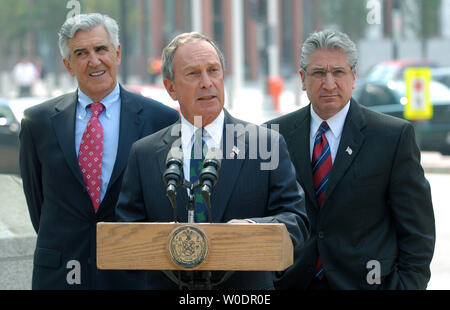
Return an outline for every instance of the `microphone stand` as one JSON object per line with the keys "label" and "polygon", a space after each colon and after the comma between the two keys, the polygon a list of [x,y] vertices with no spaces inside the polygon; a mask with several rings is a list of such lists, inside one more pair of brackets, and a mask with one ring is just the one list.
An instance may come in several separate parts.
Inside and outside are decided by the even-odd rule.
{"label": "microphone stand", "polygon": [[[218,282],[212,283],[212,271],[195,271],[163,271],[173,282],[177,284],[180,290],[186,289],[189,290],[209,290],[227,280],[233,273],[233,271],[217,273]],[[200,181],[200,179],[193,183],[186,181],[184,178],[180,185],[184,188],[189,190],[189,195],[187,205],[188,219],[188,223],[195,223],[194,217],[196,206],[194,191],[195,188],[201,187],[201,194],[207,209],[209,223],[212,223],[211,204],[210,195],[211,197],[210,189],[216,184],[210,182],[208,186],[204,185]],[[174,210],[175,221],[177,221],[176,210],[175,187],[167,190],[167,195],[171,203]]]}

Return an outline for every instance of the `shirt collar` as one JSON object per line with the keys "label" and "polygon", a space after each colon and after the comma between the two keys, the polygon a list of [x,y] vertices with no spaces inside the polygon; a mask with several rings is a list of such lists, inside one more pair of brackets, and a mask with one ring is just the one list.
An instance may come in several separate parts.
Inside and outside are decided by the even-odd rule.
{"label": "shirt collar", "polygon": [[[120,100],[120,90],[119,83],[117,83],[114,89],[104,98],[101,101],[105,108],[105,114],[108,120],[111,116],[109,112],[109,108],[114,104]],[[89,104],[93,103],[92,99],[91,99],[78,88],[78,101],[81,107],[80,117],[84,118],[86,116],[87,112],[86,108]]]}
{"label": "shirt collar", "polygon": [[[204,127],[208,134],[212,139],[212,141],[206,141],[209,147],[219,147],[222,138],[224,122],[224,111],[222,110],[216,119],[211,123]],[[185,119],[181,113],[181,135],[183,148],[186,147],[191,147],[192,141],[192,137],[198,128]],[[214,145],[210,145],[211,142]]]}
{"label": "shirt collar", "polygon": [[[346,117],[349,110],[350,104],[350,100],[340,111],[330,118],[326,120],[332,134],[337,140],[341,136]],[[313,138],[316,134],[320,126],[323,121],[315,112],[311,104],[310,110],[311,118],[310,137]]]}

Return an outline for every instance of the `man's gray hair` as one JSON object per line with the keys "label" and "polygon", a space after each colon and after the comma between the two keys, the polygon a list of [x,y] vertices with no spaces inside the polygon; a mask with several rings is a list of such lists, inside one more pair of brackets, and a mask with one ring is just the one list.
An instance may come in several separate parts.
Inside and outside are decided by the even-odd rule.
{"label": "man's gray hair", "polygon": [[103,25],[109,36],[109,40],[117,51],[119,44],[119,27],[116,21],[109,16],[97,13],[89,13],[87,14],[80,14],[70,18],[68,18],[62,26],[58,34],[59,38],[59,46],[60,52],[63,58],[69,60],[69,55],[68,40],[74,37],[78,30],[88,30],[100,25]]}
{"label": "man's gray hair", "polygon": [[174,55],[176,50],[180,45],[200,40],[206,41],[212,45],[215,49],[217,53],[223,70],[225,70],[225,63],[224,56],[222,52],[212,40],[208,37],[200,33],[196,32],[192,32],[188,33],[183,33],[176,36],[164,49],[162,53],[162,62],[161,69],[163,78],[167,78],[172,81],[174,77],[173,67],[173,63]]}
{"label": "man's gray hair", "polygon": [[325,31],[316,32],[312,33],[305,41],[302,46],[301,65],[301,70],[306,73],[306,68],[309,63],[309,57],[314,51],[319,49],[324,50],[339,50],[343,52],[347,55],[347,61],[350,66],[352,70],[356,68],[358,61],[358,57],[356,45],[350,39],[346,34],[338,31],[330,30],[323,30]]}

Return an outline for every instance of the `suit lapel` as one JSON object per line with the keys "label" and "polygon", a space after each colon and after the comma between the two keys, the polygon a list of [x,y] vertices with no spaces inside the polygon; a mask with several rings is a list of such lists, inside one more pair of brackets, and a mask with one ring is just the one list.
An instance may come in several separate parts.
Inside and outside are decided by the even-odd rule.
{"label": "suit lapel", "polygon": [[121,106],[119,137],[117,154],[115,163],[108,186],[108,191],[121,174],[127,165],[129,154],[132,144],[140,138],[142,124],[143,124],[140,114],[142,107],[138,102],[128,100],[127,91],[120,86]]}
{"label": "suit lapel", "polygon": [[[176,129],[181,129],[181,121],[178,121],[177,123],[167,128],[166,133],[163,135],[161,145],[156,151],[157,155],[158,165],[160,170],[161,180],[164,173],[166,169],[166,163],[167,155],[170,149],[176,140],[180,138],[180,131]],[[187,222],[187,209],[188,197],[186,188],[179,186],[176,191],[177,215],[179,222]],[[181,141],[179,145],[181,146]]]}
{"label": "suit lapel", "polygon": [[[219,180],[213,190],[211,197],[211,209],[213,222],[221,222],[233,189],[240,172],[242,166],[245,160],[235,159],[237,158],[231,159],[229,155],[232,152],[226,148],[227,144],[226,142],[227,132],[227,125],[229,125],[230,129],[234,126],[242,123],[235,119],[224,109],[225,114],[224,125],[222,140],[223,159],[219,173]],[[248,152],[249,145],[245,139],[245,131],[238,132],[234,131],[233,136],[234,143],[233,146],[245,145],[246,150],[244,151]]]}
{"label": "suit lapel", "polygon": [[[232,159],[226,159],[227,155],[224,150],[224,158],[221,163],[221,168],[219,171],[219,181],[213,189],[211,197],[211,209],[213,222],[221,222],[225,210],[233,188],[232,184],[234,184],[239,175],[240,170],[244,160]],[[165,165],[167,155],[174,142],[179,138],[179,134],[175,133],[176,126],[180,127],[180,121],[178,123],[167,128],[167,130],[162,139],[161,147],[157,149],[157,158],[161,177],[164,173],[166,168]],[[177,214],[180,222],[187,222],[187,212],[186,208],[188,201],[187,189],[181,186],[177,188],[177,194],[176,198],[177,204]],[[223,148],[225,151],[226,124],[233,125],[240,123],[232,117],[225,109],[225,116],[222,142]],[[235,146],[240,145],[246,142],[244,132],[240,132],[240,134],[234,136]],[[246,143],[246,149],[248,149],[248,145]]]}
{"label": "suit lapel", "polygon": [[343,176],[352,164],[360,149],[363,143],[365,138],[361,131],[365,125],[365,121],[359,108],[356,102],[352,98],[349,111],[347,115],[338,149],[333,167],[330,174],[323,202],[323,207],[325,207],[328,199]]}
{"label": "suit lapel", "polygon": [[[304,191],[311,197],[315,197],[315,193],[314,188],[312,174],[310,151],[310,123],[311,119],[310,114],[310,104],[309,106],[300,110],[299,121],[294,123],[299,125],[286,135],[286,144],[291,147],[291,159],[297,171],[297,174],[303,186]],[[318,207],[316,199],[311,199],[316,207]]]}
{"label": "suit lapel", "polygon": [[77,100],[77,92],[74,92],[63,97],[61,101],[55,106],[56,113],[50,117],[53,125],[57,139],[67,163],[74,176],[83,187],[85,187],[84,181],[79,166],[75,148],[75,117]]}

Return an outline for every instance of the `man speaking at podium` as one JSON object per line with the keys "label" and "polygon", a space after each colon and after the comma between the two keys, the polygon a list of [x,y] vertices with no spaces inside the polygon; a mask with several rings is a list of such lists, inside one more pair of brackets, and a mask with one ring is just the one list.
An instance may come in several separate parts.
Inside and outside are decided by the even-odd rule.
{"label": "man speaking at podium", "polygon": [[[211,221],[217,223],[284,223],[295,246],[301,246],[309,236],[309,222],[306,216],[303,191],[296,181],[295,171],[289,157],[284,139],[274,131],[235,119],[224,108],[224,65],[223,54],[209,38],[199,33],[185,33],[177,36],[165,47],[162,57],[162,68],[164,85],[171,97],[180,103],[181,121],[135,143],[132,148],[116,210],[117,221],[126,222],[174,222],[173,209],[166,195],[166,185],[163,180],[163,175],[166,169],[166,158],[173,146],[179,146],[183,153],[182,163],[185,180],[194,182],[202,168],[202,157],[196,155],[195,145],[201,141],[203,156],[207,149],[217,148],[222,150],[221,166],[218,181],[211,193]],[[218,289],[273,289],[272,272],[234,272],[229,278],[213,288]],[[150,271],[148,284],[150,289],[176,289],[179,287],[161,271]],[[177,214],[180,222],[187,222],[186,206],[188,202],[188,190],[180,186],[176,190]],[[202,209],[204,202],[199,195],[195,193],[196,208],[194,222],[207,222],[209,213]],[[270,145],[270,158],[251,148]]]}

